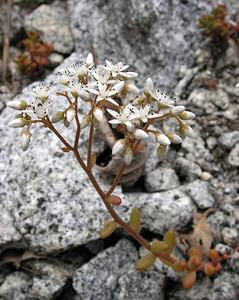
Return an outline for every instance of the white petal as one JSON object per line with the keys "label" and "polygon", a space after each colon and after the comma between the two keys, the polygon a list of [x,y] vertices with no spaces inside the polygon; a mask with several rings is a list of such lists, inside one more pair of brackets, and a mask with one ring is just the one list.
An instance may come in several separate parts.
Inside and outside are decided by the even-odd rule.
{"label": "white petal", "polygon": [[119,117],[119,113],[111,109],[106,109],[108,113],[114,117],[114,118],[118,118]]}
{"label": "white petal", "polygon": [[119,106],[119,105],[116,101],[111,98],[106,98],[106,102],[107,101],[115,105],[115,106]]}
{"label": "white petal", "polygon": [[119,93],[123,88],[125,83],[123,82],[125,81],[121,81],[117,83],[112,87],[112,91],[115,91],[115,93]]}
{"label": "white petal", "polygon": [[87,57],[85,63],[87,68],[88,67],[93,67],[94,63],[94,61],[92,53],[89,53]]}
{"label": "white petal", "polygon": [[113,120],[108,121],[108,123],[113,124],[117,125],[115,124],[121,124],[122,122],[117,119],[113,119]]}
{"label": "white petal", "polygon": [[123,139],[121,139],[117,141],[114,145],[112,149],[112,155],[115,155],[121,152],[122,152],[125,147],[125,140]]}

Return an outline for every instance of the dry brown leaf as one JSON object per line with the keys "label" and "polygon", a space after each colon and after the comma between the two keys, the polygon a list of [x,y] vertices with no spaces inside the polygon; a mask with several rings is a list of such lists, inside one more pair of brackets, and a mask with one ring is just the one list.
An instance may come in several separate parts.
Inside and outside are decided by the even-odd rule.
{"label": "dry brown leaf", "polygon": [[201,249],[202,253],[207,255],[209,251],[211,248],[212,240],[213,242],[214,233],[213,231],[207,222],[207,218],[209,214],[215,211],[215,209],[211,208],[202,213],[203,214],[197,213],[193,216],[193,232],[190,234],[185,235],[181,235],[179,239],[177,239],[177,243],[178,247],[186,253],[188,249],[187,250],[186,247],[186,243],[188,243],[188,248],[190,247],[189,246],[195,246]]}

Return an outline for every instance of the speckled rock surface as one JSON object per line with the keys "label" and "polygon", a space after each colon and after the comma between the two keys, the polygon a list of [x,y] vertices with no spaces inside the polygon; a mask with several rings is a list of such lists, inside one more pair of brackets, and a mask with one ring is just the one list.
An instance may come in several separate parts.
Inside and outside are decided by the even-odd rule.
{"label": "speckled rock surface", "polygon": [[26,31],[35,31],[40,32],[42,38],[46,43],[50,43],[53,45],[54,51],[64,54],[68,54],[71,53],[74,47],[74,43],[68,22],[68,15],[66,11],[66,7],[63,2],[56,1],[53,3],[48,5],[44,4],[38,7],[31,13],[25,16],[24,24]]}
{"label": "speckled rock surface", "polygon": [[149,271],[141,273],[135,273],[134,266],[138,255],[136,249],[130,241],[123,239],[114,246],[105,250],[98,254],[98,256],[77,270],[76,271],[73,278],[73,286],[77,293],[76,300],[87,299],[85,300],[95,299],[114,300],[147,299],[151,299],[163,300],[164,276],[152,268]]}
{"label": "speckled rock surface", "polygon": [[[197,26],[197,20],[199,16],[210,11],[213,5],[216,1],[212,0],[202,1],[187,1],[175,0],[171,1],[151,0],[147,1],[133,0],[113,1],[95,0],[91,1],[85,0],[81,1],[73,0],[68,0],[71,16],[71,26],[73,34],[75,38],[76,48],[80,51],[87,52],[92,45],[100,59],[107,57],[111,57],[117,60],[122,60],[134,65],[137,71],[147,76],[150,69],[150,74],[161,86],[172,87],[176,84],[176,78],[180,68],[181,64],[191,65],[193,63],[196,49],[200,46],[200,33]],[[231,10],[235,11],[237,0],[230,0]]]}
{"label": "speckled rock surface", "polygon": [[179,186],[179,180],[177,176],[177,175],[173,169],[164,167],[160,167],[149,173],[147,173],[145,180],[145,186],[147,191],[150,192],[154,192],[168,190],[175,188]]}

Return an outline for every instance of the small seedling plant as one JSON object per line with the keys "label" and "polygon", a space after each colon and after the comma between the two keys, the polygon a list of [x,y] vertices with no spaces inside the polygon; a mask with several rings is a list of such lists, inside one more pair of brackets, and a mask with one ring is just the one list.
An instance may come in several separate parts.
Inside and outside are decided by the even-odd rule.
{"label": "small seedling plant", "polygon": [[[139,75],[134,72],[128,71],[129,66],[120,62],[115,64],[107,59],[105,64],[95,65],[91,52],[83,63],[76,63],[58,71],[58,82],[61,86],[61,91],[57,90],[46,84],[39,84],[34,86],[26,99],[10,101],[7,106],[19,112],[9,124],[10,127],[22,128],[21,137],[21,146],[24,152],[28,149],[32,135],[32,127],[39,125],[51,131],[62,143],[62,150],[66,153],[73,153],[80,166],[86,173],[93,187],[103,202],[112,219],[105,222],[99,236],[103,239],[109,237],[119,225],[142,246],[149,252],[135,263],[137,271],[143,271],[150,267],[157,259],[177,272],[183,272],[183,287],[190,288],[195,283],[197,272],[201,271],[210,276],[220,271],[222,259],[215,250],[202,248],[197,241],[202,228],[207,226],[205,218],[196,224],[191,245],[186,259],[177,258],[173,253],[176,243],[176,234],[172,229],[165,232],[163,239],[149,242],[140,234],[141,216],[138,208],[133,208],[130,214],[129,223],[122,219],[115,209],[122,201],[120,197],[113,193],[124,173],[140,151],[145,147],[148,141],[154,142],[157,153],[160,160],[164,159],[171,144],[180,144],[186,136],[194,138],[194,133],[187,121],[194,118],[194,114],[181,106],[176,105],[175,100],[167,94],[155,89],[151,78],[147,79],[141,93],[134,83],[134,79]],[[112,149],[112,156],[117,155],[121,157],[122,163],[108,190],[104,192],[94,174],[94,167],[96,159],[93,149],[93,141],[95,129],[105,117],[113,130],[120,131],[121,137],[115,143]],[[58,127],[61,122],[67,127],[71,126],[72,122],[75,122],[75,133],[72,144],[60,131]],[[83,130],[88,130],[87,153],[86,157],[82,157],[79,143]],[[159,129],[161,124],[170,119],[175,120],[176,130],[165,132]],[[64,98],[64,109],[56,103]],[[83,108],[87,112],[83,115],[79,113]]]}

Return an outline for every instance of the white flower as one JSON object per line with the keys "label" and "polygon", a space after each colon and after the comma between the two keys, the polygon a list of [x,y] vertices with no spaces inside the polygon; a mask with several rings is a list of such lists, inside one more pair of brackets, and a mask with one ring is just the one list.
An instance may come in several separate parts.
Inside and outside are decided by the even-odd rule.
{"label": "white flower", "polygon": [[97,103],[104,100],[109,102],[117,106],[119,106],[119,105],[112,97],[119,93],[123,88],[124,84],[124,83],[122,80],[111,87],[109,89],[107,85],[101,85],[99,82],[99,91],[90,89],[90,93],[91,92],[97,95],[96,103]]}
{"label": "white flower", "polygon": [[143,107],[138,107],[140,108],[134,107],[134,113],[130,118],[131,120],[136,119],[142,120],[142,122],[146,123],[148,118],[150,109],[150,105],[148,104]]}
{"label": "white flower", "polygon": [[50,96],[55,93],[56,90],[52,88],[51,87],[50,85],[38,84],[34,86],[33,85],[32,91],[29,91],[29,95],[30,94],[35,97],[43,103],[50,99]]}
{"label": "white flower", "polygon": [[20,110],[24,110],[26,109],[28,105],[27,102],[26,102],[23,100],[16,100],[12,101],[9,101],[7,104],[7,106],[13,109]]}
{"label": "white flower", "polygon": [[106,69],[110,71],[112,75],[113,78],[118,77],[123,77],[127,79],[134,78],[138,76],[139,75],[135,72],[125,72],[126,69],[128,69],[129,65],[125,65],[121,62],[118,63],[114,65],[110,61],[106,60]]}
{"label": "white flower", "polygon": [[137,129],[134,131],[134,135],[136,139],[138,139],[143,140],[148,139],[149,136],[147,132],[141,129]]}
{"label": "white flower", "polygon": [[72,79],[70,72],[67,68],[66,70],[59,70],[56,75],[57,75],[58,78],[58,82],[63,85],[66,86],[68,86],[70,83]]}
{"label": "white flower", "polygon": [[113,84],[117,83],[119,81],[117,80],[112,80],[111,77],[111,73],[105,66],[101,65],[99,65],[92,73],[93,78],[102,85]]}
{"label": "white flower", "polygon": [[125,139],[119,139],[114,145],[112,149],[112,155],[115,155],[123,151],[125,147],[126,143],[125,144]]}
{"label": "white flower", "polygon": [[43,104],[40,100],[36,99],[34,99],[30,107],[28,108],[27,108],[26,112],[32,112],[39,118],[43,118],[47,115],[49,107],[51,103],[52,102],[46,101]]}
{"label": "white flower", "polygon": [[9,122],[8,126],[14,128],[18,128],[23,127],[29,124],[30,121],[24,118],[20,117],[21,118],[17,118]]}
{"label": "white flower", "polygon": [[134,126],[131,121],[132,116],[137,112],[135,107],[133,105],[129,104],[123,108],[122,107],[120,112],[117,112],[111,109],[107,109],[107,111],[115,118],[111,120],[110,119],[109,123],[115,125],[122,124],[126,126],[129,131],[132,131],[134,128]]}
{"label": "white flower", "polygon": [[21,146],[23,151],[26,151],[28,149],[30,142],[31,137],[32,135],[29,130],[30,129],[26,129],[22,131],[21,138]]}
{"label": "white flower", "polygon": [[174,106],[175,102],[175,98],[170,97],[170,93],[165,93],[163,92],[158,89],[155,92],[153,82],[151,78],[148,78],[145,83],[144,92],[144,93],[146,97],[149,97],[156,101],[159,107],[159,108],[163,108],[170,107]]}

